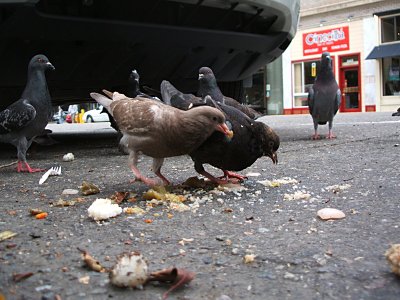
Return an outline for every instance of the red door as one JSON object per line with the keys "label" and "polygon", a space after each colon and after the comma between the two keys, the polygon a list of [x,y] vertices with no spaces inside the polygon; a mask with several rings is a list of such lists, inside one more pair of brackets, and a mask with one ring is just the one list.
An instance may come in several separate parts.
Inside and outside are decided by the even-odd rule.
{"label": "red door", "polygon": [[341,105],[340,112],[361,112],[361,95],[360,72],[358,62],[347,63],[348,60],[345,60],[349,57],[341,57],[340,76],[339,75],[340,80],[339,84],[342,94]]}

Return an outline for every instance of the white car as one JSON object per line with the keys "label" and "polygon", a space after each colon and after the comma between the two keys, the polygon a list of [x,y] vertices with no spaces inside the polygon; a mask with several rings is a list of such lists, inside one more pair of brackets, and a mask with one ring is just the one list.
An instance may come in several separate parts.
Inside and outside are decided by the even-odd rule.
{"label": "white car", "polygon": [[82,118],[85,123],[100,122],[110,122],[108,114],[104,112],[102,114],[103,106],[99,106],[98,108],[87,111],[84,113]]}

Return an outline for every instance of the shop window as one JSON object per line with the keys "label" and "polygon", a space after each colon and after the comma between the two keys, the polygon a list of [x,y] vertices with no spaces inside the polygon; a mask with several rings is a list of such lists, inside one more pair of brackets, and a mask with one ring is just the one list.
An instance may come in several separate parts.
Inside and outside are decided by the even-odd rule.
{"label": "shop window", "polygon": [[307,100],[308,96],[309,89],[313,84],[320,65],[320,59],[313,61],[309,61],[299,62],[293,63],[293,80],[294,88],[293,86],[294,96],[294,107],[308,106]]}
{"label": "shop window", "polygon": [[396,16],[394,16],[381,18],[381,42],[384,43],[400,41],[400,15]]}
{"label": "shop window", "polygon": [[386,96],[394,96],[392,95],[399,96],[400,94],[400,56],[395,57],[391,57],[383,58],[382,61],[383,86],[383,95]]}

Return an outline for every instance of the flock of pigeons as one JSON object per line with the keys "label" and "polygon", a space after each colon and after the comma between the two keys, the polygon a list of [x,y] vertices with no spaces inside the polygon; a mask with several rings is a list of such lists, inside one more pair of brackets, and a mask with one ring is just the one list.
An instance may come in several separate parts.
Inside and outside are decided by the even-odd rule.
{"label": "flock of pigeons", "polygon": [[[268,125],[255,119],[261,115],[251,108],[223,95],[217,84],[213,71],[206,66],[199,69],[199,85],[197,96],[183,93],[175,88],[170,82],[164,80],[160,85],[161,100],[141,92],[139,88],[139,75],[134,69],[130,76],[130,89],[127,96],[121,93],[102,90],[104,94],[90,93],[91,97],[106,108],[106,112],[110,115],[111,124],[122,136],[120,143],[129,154],[129,165],[137,180],[151,186],[159,184],[159,180],[146,177],[140,172],[137,166],[139,155],[143,154],[153,158],[152,171],[161,179],[163,184],[170,184],[169,180],[160,171],[165,158],[187,154],[192,158],[196,171],[213,182],[221,184],[234,180],[242,180],[246,177],[233,172],[242,170],[250,166],[260,157],[269,156],[275,165],[278,161],[277,152],[280,144],[279,137]],[[0,142],[10,143],[17,148],[18,156],[17,172],[36,172],[44,170],[31,168],[26,159],[26,152],[35,137],[43,133],[53,111],[44,71],[55,68],[44,55],[36,55],[31,60],[28,67],[28,77],[26,86],[19,100],[0,112]],[[331,131],[333,118],[340,104],[340,91],[334,78],[331,66],[329,53],[323,53],[321,60],[321,68],[314,85],[309,94],[309,106],[315,129],[314,139],[318,138],[317,130],[318,124],[325,124],[329,121],[329,133],[327,138],[335,138]],[[204,169],[203,164],[209,164],[223,171],[224,176],[217,178]]]}

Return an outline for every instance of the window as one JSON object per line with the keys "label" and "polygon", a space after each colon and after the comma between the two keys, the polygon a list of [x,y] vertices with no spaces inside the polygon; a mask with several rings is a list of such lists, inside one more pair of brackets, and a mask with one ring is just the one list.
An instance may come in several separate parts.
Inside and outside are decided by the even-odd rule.
{"label": "window", "polygon": [[400,41],[400,15],[398,16],[394,16],[381,18],[381,42],[384,43]]}
{"label": "window", "polygon": [[400,96],[400,56],[396,57],[387,57],[382,59],[382,65],[383,71],[382,69],[383,79],[383,96],[394,96],[392,95]]}
{"label": "window", "polygon": [[317,73],[320,65],[320,59],[313,61],[308,61],[293,63],[293,81],[294,85],[293,89],[294,93],[294,107],[308,106],[307,100],[309,88],[313,85]]}

